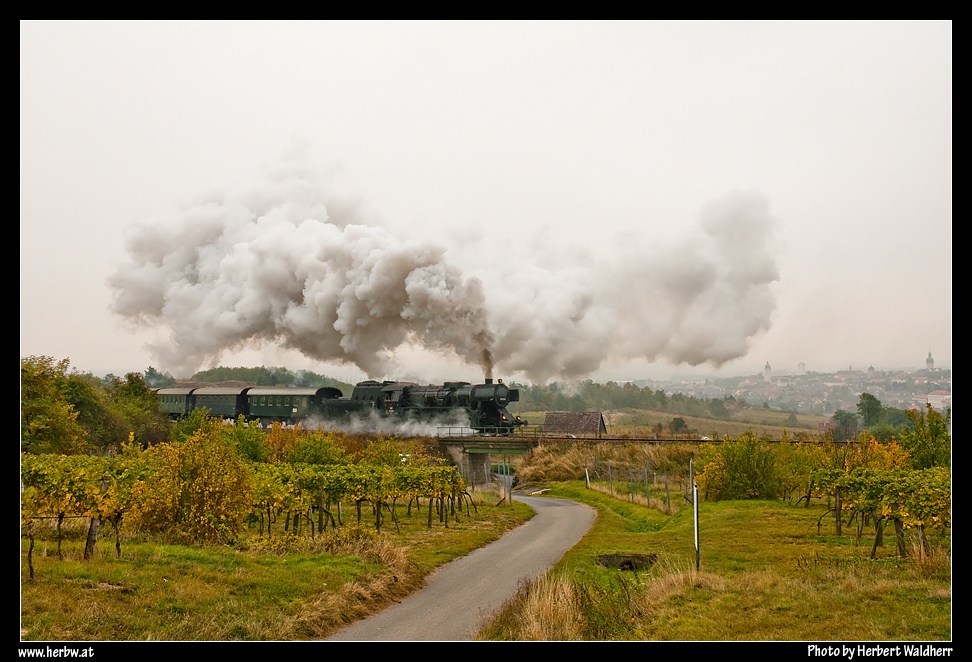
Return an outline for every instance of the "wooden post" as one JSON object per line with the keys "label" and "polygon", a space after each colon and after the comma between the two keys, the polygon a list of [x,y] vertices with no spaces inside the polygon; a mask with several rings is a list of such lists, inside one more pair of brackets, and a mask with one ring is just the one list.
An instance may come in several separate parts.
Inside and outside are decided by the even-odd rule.
{"label": "wooden post", "polygon": [[[94,555],[98,538],[100,523],[100,517],[92,517],[90,521],[83,556],[84,559],[89,559]],[[109,483],[109,476],[106,472],[102,478],[100,489],[101,494],[107,491]]]}
{"label": "wooden post", "polygon": [[901,557],[906,557],[908,556],[903,527],[903,523],[901,519],[896,518],[893,520],[894,524],[898,554]]}
{"label": "wooden post", "polygon": [[842,515],[841,511],[842,507],[840,489],[840,487],[837,487],[835,493],[835,509],[836,529],[836,533],[839,537],[842,533]]}

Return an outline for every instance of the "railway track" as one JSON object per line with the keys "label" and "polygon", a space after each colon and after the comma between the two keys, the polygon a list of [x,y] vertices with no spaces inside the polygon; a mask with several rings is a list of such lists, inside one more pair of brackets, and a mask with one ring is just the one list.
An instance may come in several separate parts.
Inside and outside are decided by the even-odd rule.
{"label": "railway track", "polygon": [[[541,443],[579,443],[660,444],[678,443],[689,444],[724,443],[726,439],[695,438],[681,437],[641,437],[591,436],[564,434],[530,434],[518,431],[512,435],[485,435],[474,432],[467,434],[440,434],[438,438],[442,441],[484,444],[523,443],[534,445]],[[792,440],[776,439],[761,439],[760,442],[771,443],[793,442]],[[800,443],[853,443],[851,442],[832,442],[828,440],[817,440],[810,442],[801,441]]]}

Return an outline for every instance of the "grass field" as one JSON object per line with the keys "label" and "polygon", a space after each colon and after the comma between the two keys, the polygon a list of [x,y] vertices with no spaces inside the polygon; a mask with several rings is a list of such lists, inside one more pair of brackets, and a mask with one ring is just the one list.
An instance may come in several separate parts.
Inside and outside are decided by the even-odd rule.
{"label": "grass field", "polygon": [[[574,499],[594,505],[600,513],[592,530],[544,579],[526,587],[479,633],[480,640],[693,641],[951,641],[952,627],[950,540],[936,537],[931,555],[899,559],[893,542],[881,548],[872,560],[870,531],[849,526],[837,537],[821,503],[806,507],[767,501],[702,502],[699,510],[700,566],[697,570],[692,510],[678,494],[670,515],[649,502],[611,494],[605,485],[568,481],[528,487],[549,489],[548,495]],[[428,530],[423,516],[399,510],[400,532],[389,526],[381,534],[350,524],[336,533],[308,540],[248,538],[235,547],[187,547],[145,538],[122,536],[120,558],[116,558],[113,538],[105,536],[94,559],[82,560],[83,526],[71,527],[59,560],[51,531],[37,539],[33,553],[35,579],[28,578],[24,540],[21,558],[21,640],[26,641],[304,641],[320,638],[416,589],[431,569],[490,541],[532,516],[523,504],[497,504],[496,492],[474,492],[477,509],[447,528],[439,524]],[[628,571],[599,565],[598,557],[605,554],[651,554],[656,559],[648,569]]]}
{"label": "grass field", "polygon": [[[879,548],[875,559],[870,558],[872,539],[867,529],[859,539],[855,530],[836,537],[832,519],[826,518],[818,529],[826,505],[797,506],[775,501],[702,502],[699,511],[699,568],[696,564],[695,534],[692,508],[679,497],[682,506],[670,516],[624,497],[586,488],[582,481],[549,484],[549,494],[584,501],[597,507],[599,514],[595,527],[542,581],[524,591],[479,634],[481,639],[526,640],[784,641],[951,641],[952,632],[950,540],[939,537],[931,555],[899,559],[893,543]],[[648,570],[627,572],[598,565],[596,557],[606,554],[650,554],[657,560]]]}

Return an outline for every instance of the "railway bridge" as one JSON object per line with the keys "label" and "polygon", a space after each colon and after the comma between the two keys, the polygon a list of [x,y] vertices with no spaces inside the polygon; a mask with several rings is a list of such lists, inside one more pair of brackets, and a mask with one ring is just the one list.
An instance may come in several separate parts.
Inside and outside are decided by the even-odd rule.
{"label": "railway bridge", "polygon": [[455,464],[459,469],[464,481],[471,486],[487,484],[491,481],[493,464],[499,464],[503,467],[510,467],[513,457],[528,453],[539,444],[539,437],[528,438],[518,437],[460,436],[450,437],[439,436],[439,447]]}

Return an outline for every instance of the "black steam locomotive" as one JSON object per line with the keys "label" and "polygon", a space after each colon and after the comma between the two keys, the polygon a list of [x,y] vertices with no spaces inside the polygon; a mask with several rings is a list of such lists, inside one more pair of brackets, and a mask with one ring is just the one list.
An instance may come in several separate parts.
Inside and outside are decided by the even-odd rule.
{"label": "black steam locomotive", "polygon": [[195,409],[206,408],[211,415],[235,420],[242,415],[247,422],[259,419],[263,425],[274,422],[311,425],[318,421],[349,421],[355,417],[375,416],[430,421],[447,420],[459,410],[467,414],[469,426],[483,433],[508,434],[527,422],[508,412],[507,404],[519,401],[519,390],[487,378],[484,383],[474,385],[467,382],[447,382],[441,385],[423,385],[407,382],[367,380],[355,385],[349,398],[344,397],[342,391],[333,387],[308,388],[292,387],[228,387],[166,388],[157,390],[160,408],[172,418],[184,417]]}

